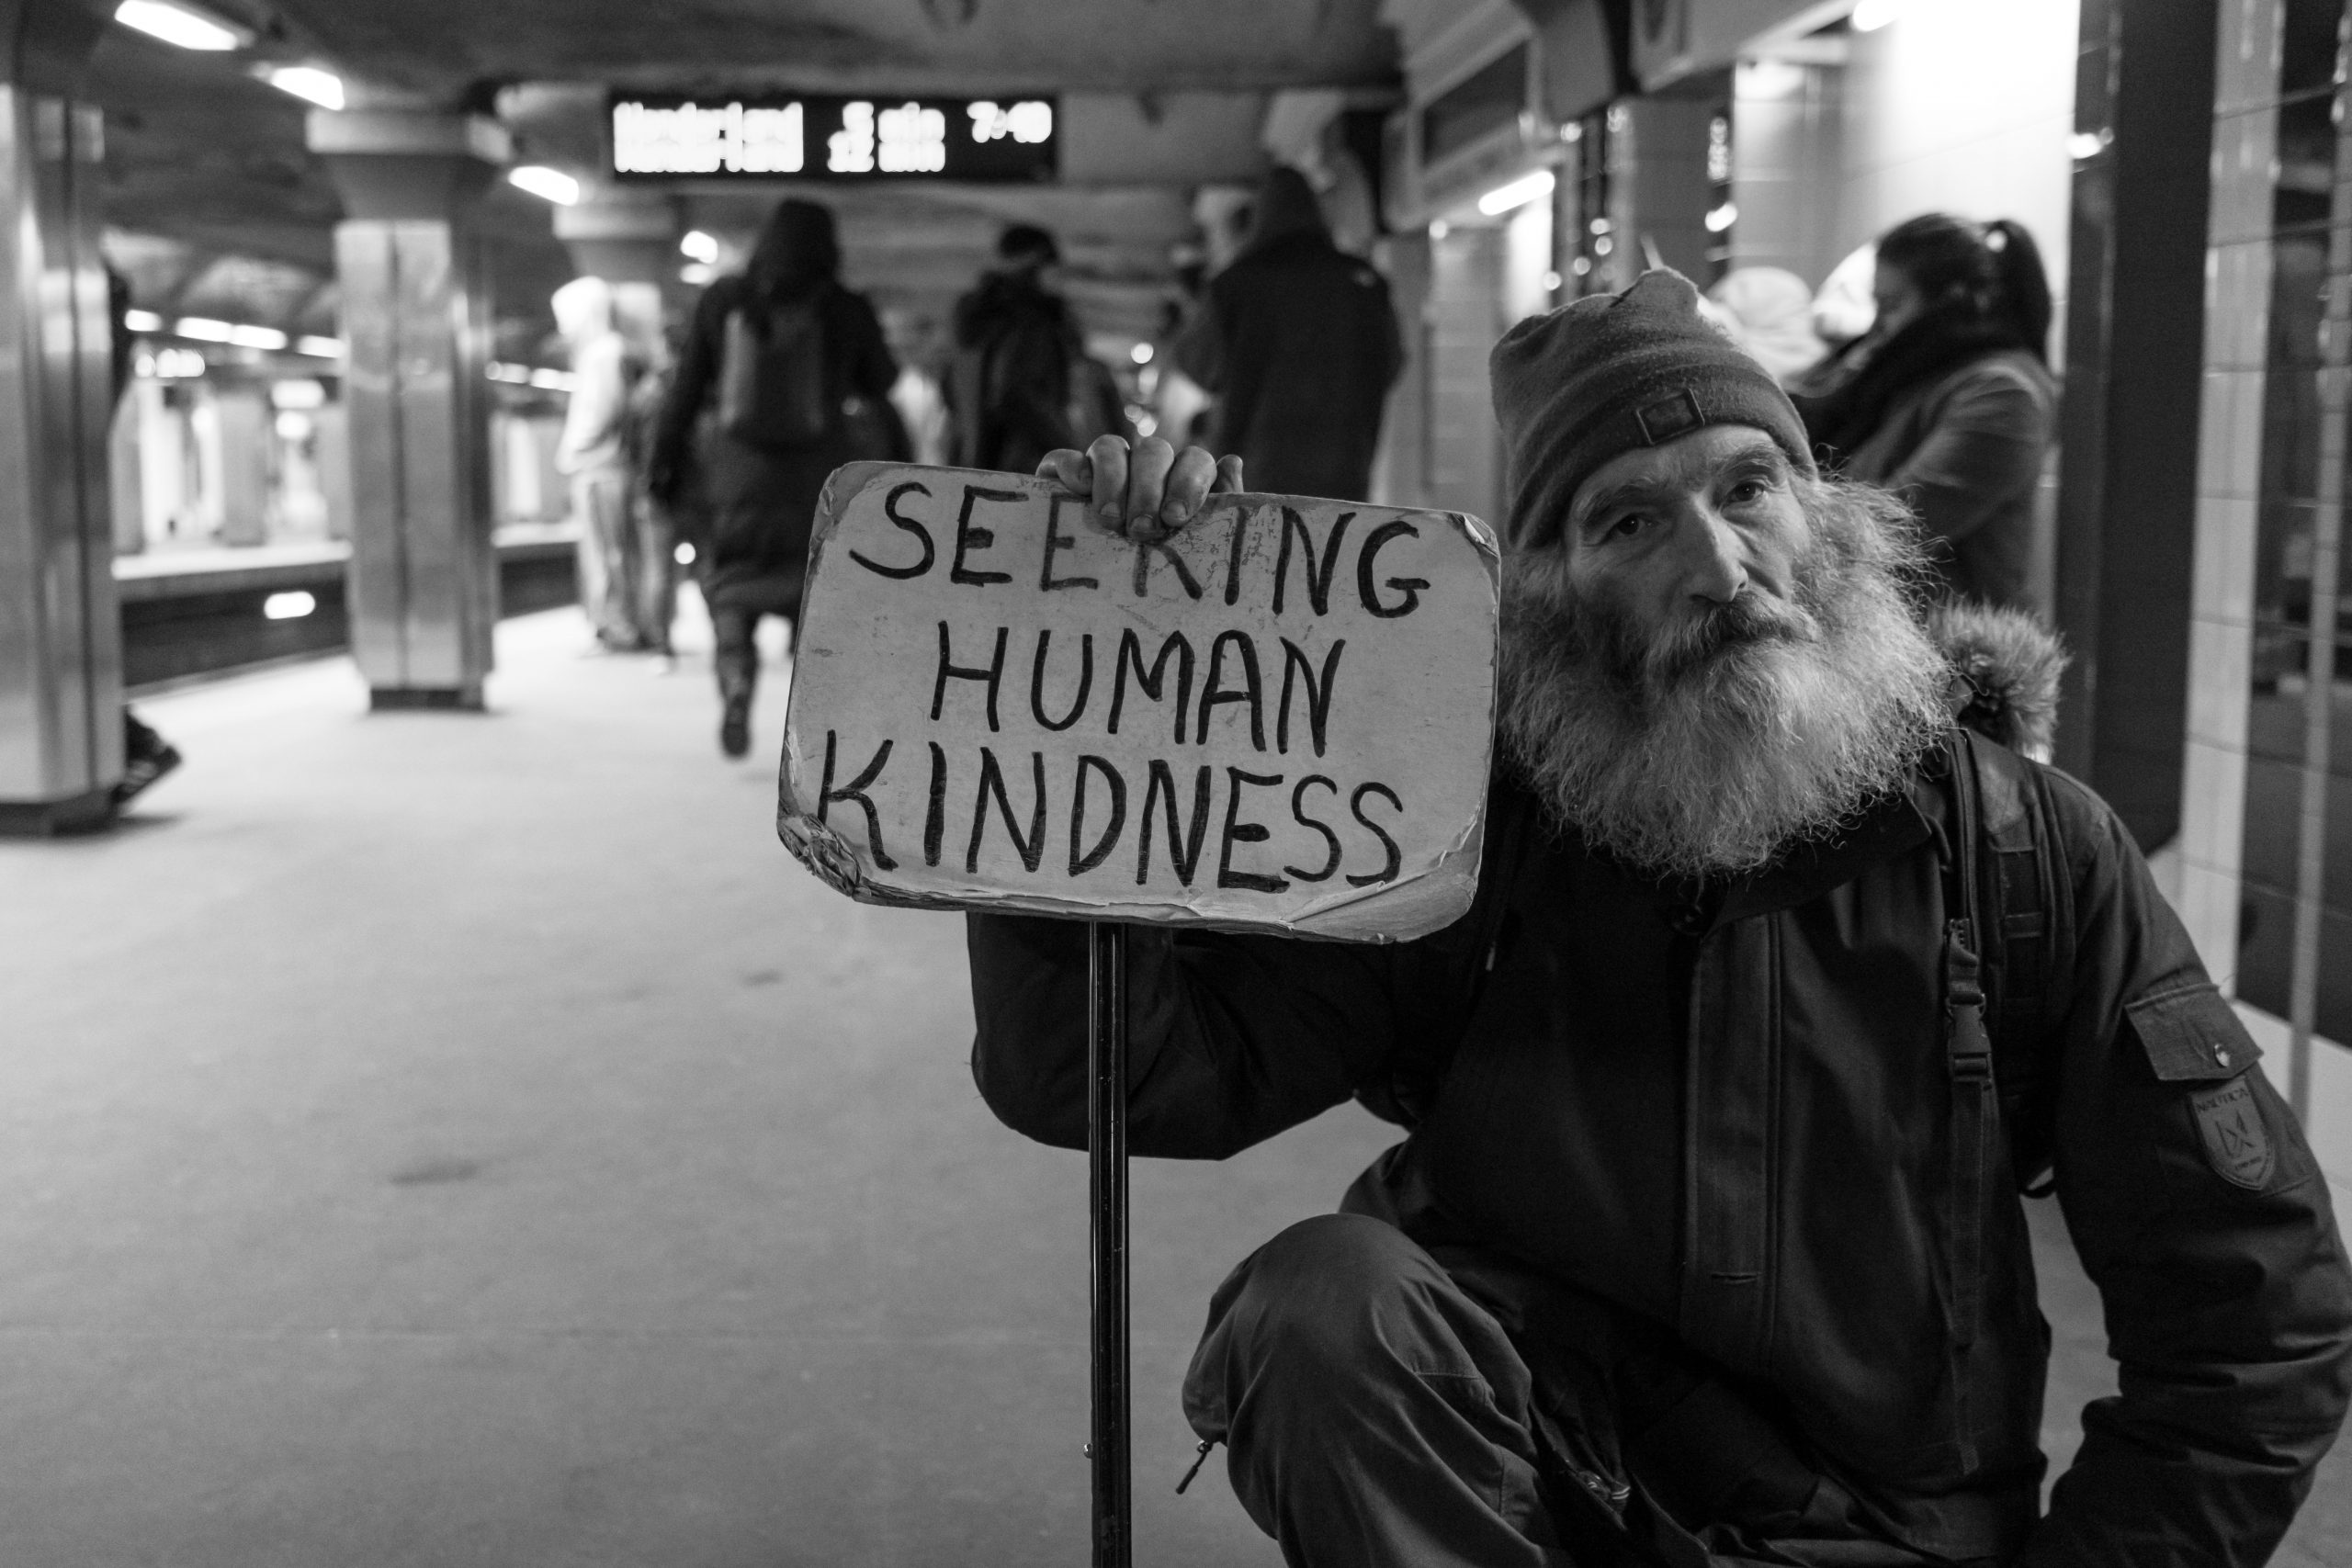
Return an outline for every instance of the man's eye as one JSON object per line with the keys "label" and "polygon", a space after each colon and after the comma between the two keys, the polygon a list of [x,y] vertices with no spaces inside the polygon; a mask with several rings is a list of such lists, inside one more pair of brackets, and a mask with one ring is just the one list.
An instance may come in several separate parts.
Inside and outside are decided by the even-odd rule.
{"label": "man's eye", "polygon": [[1728,492],[1727,501],[1737,503],[1754,501],[1766,494],[1770,487],[1761,479],[1749,479],[1736,481]]}
{"label": "man's eye", "polygon": [[1641,532],[1650,521],[1646,514],[1635,513],[1623,514],[1609,522],[1604,528],[1602,537],[1611,540],[1632,537]]}

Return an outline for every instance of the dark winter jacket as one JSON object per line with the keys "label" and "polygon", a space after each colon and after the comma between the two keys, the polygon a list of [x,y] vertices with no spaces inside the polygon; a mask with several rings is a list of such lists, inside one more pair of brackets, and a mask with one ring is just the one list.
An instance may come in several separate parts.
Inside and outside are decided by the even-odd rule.
{"label": "dark winter jacket", "polygon": [[2055,426],[2057,386],[2042,359],[2011,337],[1990,329],[1968,330],[1928,317],[1889,340],[1849,382],[1819,396],[1796,398],[1812,434],[1842,474],[1896,491],[1913,507],[1928,535],[1941,546],[1933,553],[1947,594],[2007,606],[2027,606],[2038,489]]}
{"label": "dark winter jacket", "polygon": [[1387,393],[1402,365],[1402,345],[1386,281],[1368,265],[1338,250],[1312,209],[1288,223],[1261,211],[1258,239],[1210,283],[1200,312],[1173,347],[1178,367],[1217,398],[1212,446],[1244,458],[1245,480],[1253,491],[1364,501]]}
{"label": "dark winter jacket", "polygon": [[1031,271],[989,274],[956,304],[954,318],[955,347],[945,389],[953,421],[950,461],[957,466],[1032,474],[1046,452],[1073,445],[1071,367],[1083,350],[1075,322],[1063,299],[1041,288]]}
{"label": "dark winter jacket", "polygon": [[[1508,777],[1494,784],[1488,841],[1519,846],[1486,866],[1474,911],[1449,931],[1390,948],[1140,928],[1130,935],[1131,1148],[1140,1155],[1220,1158],[1355,1096],[1390,1105],[1434,1041],[1459,1038],[1408,1138],[1368,1171],[1349,1201],[1422,1240],[1496,1250],[1657,1323],[1782,1413],[1800,1448],[1923,1552],[2052,1568],[2252,1567],[2279,1540],[2346,1411],[2352,1283],[2322,1173],[2229,1003],[2217,993],[2113,814],[2072,779],[2014,758],[2004,764],[2048,803],[2055,953],[2030,1052],[2041,1090],[1996,1131],[1994,1170],[1973,1213],[1961,1213],[1942,957],[1954,807],[1949,777],[1931,767],[1829,843],[1713,894],[1650,883],[1578,842],[1534,830],[1535,803]],[[980,1091],[1006,1122],[1049,1144],[1085,1143],[1087,939],[1076,922],[973,914],[969,926]],[[2030,1145],[2054,1157],[2054,1189],[2086,1269],[2102,1292],[2123,1392],[2087,1409],[2084,1447],[2038,1523],[2039,1435],[2048,1345],[2009,1150]],[[1981,1240],[1974,1314],[1952,1287],[1961,1235]],[[1490,957],[1465,950],[1497,931]]]}

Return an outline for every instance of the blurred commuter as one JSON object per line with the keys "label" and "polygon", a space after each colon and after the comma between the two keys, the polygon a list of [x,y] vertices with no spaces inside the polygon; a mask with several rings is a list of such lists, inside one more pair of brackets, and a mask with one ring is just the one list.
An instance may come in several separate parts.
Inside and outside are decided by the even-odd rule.
{"label": "blurred commuter", "polygon": [[1079,332],[1067,304],[1047,284],[1047,273],[1060,264],[1057,243],[1046,230],[1017,224],[1004,231],[997,245],[1001,265],[956,304],[955,347],[946,390],[954,423],[951,460],[963,467],[1029,473],[1050,450],[1070,446],[1071,366],[1082,352]]}
{"label": "blurred commuter", "polygon": [[674,354],[667,334],[658,288],[647,283],[624,283],[614,288],[616,320],[628,346],[631,376],[621,418],[622,454],[631,479],[628,501],[628,526],[625,535],[634,593],[630,605],[631,621],[642,647],[662,658],[664,671],[675,665],[672,636],[679,566],[676,557],[678,530],[672,508],[651,499],[647,479],[660,414],[674,379]]}
{"label": "blurred commuter", "polygon": [[1929,537],[1942,595],[2027,609],[2037,490],[2053,432],[2057,387],[2045,361],[2052,303],[2037,248],[2025,228],[2006,220],[1982,225],[1944,214],[1928,214],[1897,225],[1876,243],[1875,322],[1800,403],[1812,440],[1846,476],[1894,490],[1914,508]]}
{"label": "blurred commuter", "polygon": [[1737,342],[1785,388],[1820,363],[1829,350],[1813,325],[1814,295],[1800,276],[1783,268],[1745,265],[1732,270],[1710,289],[1708,299],[1721,310]]}
{"label": "blurred commuter", "polygon": [[1250,238],[1231,265],[1209,281],[1201,310],[1172,347],[1177,367],[1217,400],[1211,444],[1240,456],[1253,487],[1266,491],[1365,500],[1387,390],[1404,362],[1400,336],[1385,280],[1371,265],[1335,248],[1312,186],[1299,172],[1283,166],[1269,175],[1257,199]]}
{"label": "blurred commuter", "polygon": [[1876,242],[1866,242],[1840,259],[1814,297],[1813,328],[1834,353],[1869,333],[1877,312],[1872,290],[1876,274]]}
{"label": "blurred commuter", "polygon": [[763,615],[788,617],[796,639],[812,514],[825,479],[839,465],[860,457],[893,456],[905,438],[888,398],[898,371],[870,303],[838,282],[839,251],[831,212],[815,202],[789,197],[775,208],[743,272],[715,279],[700,299],[655,436],[650,493],[667,505],[684,492],[698,416],[715,403],[718,418],[701,453],[712,528],[701,581],[713,622],[716,669],[722,705],[720,748],[731,758],[745,754],[759,666],[755,633]]}
{"label": "blurred commuter", "polygon": [[943,382],[946,356],[942,331],[935,318],[902,307],[885,310],[882,315],[886,341],[901,368],[888,396],[908,434],[910,459],[918,464],[941,465],[951,461],[952,423],[945,400]]}
{"label": "blurred commuter", "polygon": [[555,457],[556,468],[571,480],[572,516],[581,529],[577,554],[581,604],[600,647],[612,651],[636,651],[644,646],[634,612],[637,586],[631,547],[631,476],[624,447],[624,424],[633,369],[626,341],[616,327],[612,287],[601,278],[583,276],[561,287],[551,301],[560,332],[570,348],[573,383]]}

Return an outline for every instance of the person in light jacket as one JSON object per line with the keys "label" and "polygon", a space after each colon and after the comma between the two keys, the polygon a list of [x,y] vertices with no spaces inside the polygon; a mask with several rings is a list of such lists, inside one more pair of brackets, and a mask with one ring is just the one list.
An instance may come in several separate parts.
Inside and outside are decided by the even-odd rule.
{"label": "person in light jacket", "polygon": [[1942,595],[2025,609],[2028,604],[2037,489],[2054,429],[2058,389],[2046,361],[2052,301],[2037,247],[2025,228],[2008,220],[1984,224],[1932,212],[1900,223],[1877,241],[1874,324],[1796,398],[1819,455],[1843,475],[1892,490],[1909,502],[1934,545],[1931,556]]}

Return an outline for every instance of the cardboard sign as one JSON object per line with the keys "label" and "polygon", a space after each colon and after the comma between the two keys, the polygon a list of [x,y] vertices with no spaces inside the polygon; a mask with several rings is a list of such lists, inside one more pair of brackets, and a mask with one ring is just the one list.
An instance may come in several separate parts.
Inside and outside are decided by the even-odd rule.
{"label": "cardboard sign", "polygon": [[1169,542],[1138,547],[1096,525],[1086,502],[1041,479],[966,470],[857,463],[832,475],[817,514],[785,745],[778,831],[805,864],[863,901],[1280,931],[1340,940],[1400,941],[1448,925],[1467,908],[1477,877],[1494,713],[1498,555],[1487,525],[1466,515],[1256,494],[1218,496]]}

